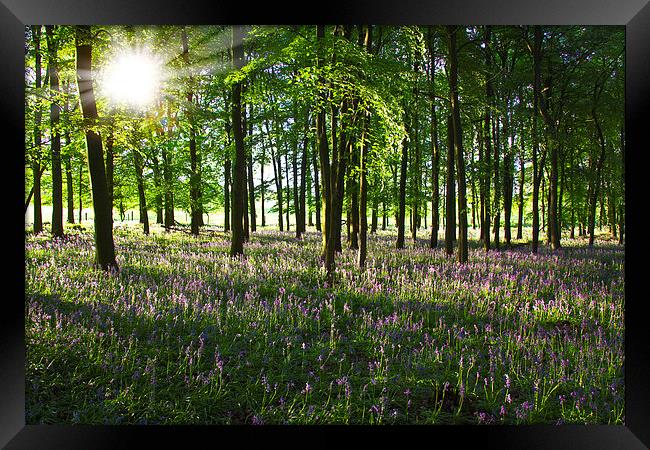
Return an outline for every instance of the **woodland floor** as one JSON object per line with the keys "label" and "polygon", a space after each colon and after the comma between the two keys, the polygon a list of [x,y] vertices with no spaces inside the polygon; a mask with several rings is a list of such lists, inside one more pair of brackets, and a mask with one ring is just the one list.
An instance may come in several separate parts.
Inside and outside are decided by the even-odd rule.
{"label": "woodland floor", "polygon": [[53,241],[49,235],[26,235],[25,271],[26,423],[143,424],[306,424],[589,423],[624,423],[624,247],[602,238],[590,249],[582,239],[563,239],[563,249],[553,254],[543,245],[535,256],[524,246],[486,253],[470,240],[469,263],[461,265],[445,255],[444,248],[428,249],[426,231],[421,232],[422,240],[400,251],[394,249],[395,232],[369,234],[367,269],[361,272],[355,265],[356,252],[346,249],[337,258],[337,281],[333,287],[326,286],[319,259],[320,233],[310,232],[299,242],[293,232],[257,231],[245,246],[245,258],[229,259],[229,235],[212,229],[195,238],[182,231],[166,233],[156,226],[147,238],[134,226],[118,226],[114,232],[119,270],[106,274],[93,267],[93,229],[77,226],[66,228],[66,238]]}

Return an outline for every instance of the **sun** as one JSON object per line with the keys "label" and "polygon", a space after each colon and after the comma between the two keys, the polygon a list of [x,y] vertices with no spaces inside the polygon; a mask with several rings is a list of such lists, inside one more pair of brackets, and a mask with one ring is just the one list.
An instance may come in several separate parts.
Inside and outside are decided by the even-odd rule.
{"label": "sun", "polygon": [[160,60],[148,52],[140,50],[133,50],[125,53],[117,54],[107,65],[100,83],[102,92],[113,106],[125,106],[139,109],[144,108],[154,103],[159,93],[162,75]]}

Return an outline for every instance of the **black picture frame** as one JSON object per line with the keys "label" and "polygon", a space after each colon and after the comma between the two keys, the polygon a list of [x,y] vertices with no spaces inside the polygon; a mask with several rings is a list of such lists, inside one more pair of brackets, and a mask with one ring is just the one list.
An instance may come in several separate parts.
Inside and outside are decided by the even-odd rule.
{"label": "black picture frame", "polygon": [[[17,178],[3,177],[9,200],[6,204],[6,223],[12,224],[3,247],[12,254],[3,256],[8,263],[2,271],[7,285],[16,291],[4,290],[0,327],[0,445],[9,448],[115,448],[132,446],[133,441],[143,439],[152,447],[162,443],[190,447],[204,438],[209,446],[226,445],[233,437],[240,446],[255,438],[285,446],[298,441],[301,445],[354,443],[347,436],[351,431],[362,434],[360,443],[365,446],[387,442],[388,435],[399,434],[405,444],[438,446],[445,442],[472,443],[482,448],[639,449],[650,447],[650,327],[645,323],[642,266],[634,263],[644,257],[641,232],[643,154],[648,152],[646,132],[650,95],[650,3],[646,0],[600,0],[555,0],[547,1],[523,0],[483,1],[477,0],[417,2],[413,0],[346,2],[340,0],[309,4],[224,2],[149,0],[134,2],[118,0],[88,2],[80,0],[0,0],[0,77],[3,133],[0,142],[6,162],[5,172]],[[491,426],[375,427],[216,427],[114,426],[110,427],[25,425],[24,262],[24,229],[16,219],[23,213],[24,177],[24,26],[34,24],[130,24],[281,24],[293,23],[460,24],[626,25],[626,242],[625,271],[625,425]]]}

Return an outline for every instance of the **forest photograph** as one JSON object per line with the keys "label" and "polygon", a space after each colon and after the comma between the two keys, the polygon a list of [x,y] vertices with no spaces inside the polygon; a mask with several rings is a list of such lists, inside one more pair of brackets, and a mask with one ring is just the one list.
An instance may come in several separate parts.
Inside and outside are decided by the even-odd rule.
{"label": "forest photograph", "polygon": [[328,25],[28,25],[24,30],[25,424],[148,425],[432,425],[625,424],[625,26],[560,25]]}

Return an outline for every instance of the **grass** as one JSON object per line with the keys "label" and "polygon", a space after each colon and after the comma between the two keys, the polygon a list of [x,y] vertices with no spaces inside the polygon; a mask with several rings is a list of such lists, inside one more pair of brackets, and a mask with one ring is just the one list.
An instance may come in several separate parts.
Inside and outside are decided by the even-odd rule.
{"label": "grass", "polygon": [[26,235],[26,423],[143,424],[425,424],[624,423],[623,361],[624,247],[601,240],[591,249],[581,240],[563,240],[564,249],[553,254],[544,247],[534,256],[524,247],[486,253],[472,241],[467,265],[446,257],[443,249],[428,249],[424,240],[395,251],[393,232],[369,235],[368,266],[364,272],[355,267],[356,252],[346,249],[337,258],[337,282],[327,287],[319,259],[320,234],[311,231],[299,242],[291,233],[265,230],[253,233],[243,258],[229,259],[229,235],[213,230],[196,238],[182,232],[165,233],[158,229],[146,238],[137,227],[123,226],[114,231],[119,270],[106,274],[94,268],[92,230],[81,227],[67,229],[65,239],[53,240],[46,235]]}

